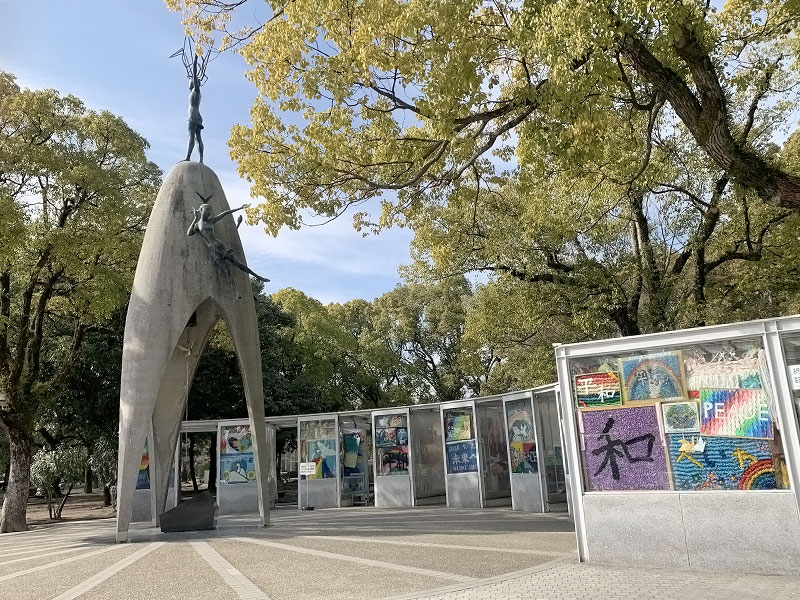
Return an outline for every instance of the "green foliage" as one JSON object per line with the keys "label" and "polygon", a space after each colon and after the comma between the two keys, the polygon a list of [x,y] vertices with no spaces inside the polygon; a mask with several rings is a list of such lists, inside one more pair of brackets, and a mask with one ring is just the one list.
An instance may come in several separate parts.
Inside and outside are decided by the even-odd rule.
{"label": "green foliage", "polygon": [[381,211],[373,216],[357,215],[357,224],[381,227],[404,222],[414,210],[466,175],[506,178],[511,169],[547,175],[577,166],[612,181],[636,182],[647,162],[653,122],[659,118],[687,131],[711,164],[727,171],[731,180],[758,193],[764,200],[798,208],[800,199],[790,188],[799,182],[778,169],[764,146],[772,128],[786,124],[786,115],[796,106],[800,15],[797,0],[729,1],[721,11],[701,2],[675,4],[633,0],[608,5],[574,0],[497,1],[365,0],[319,4],[310,0],[268,1],[271,17],[232,31],[231,24],[250,17],[249,6],[217,0],[166,0],[170,9],[183,11],[185,24],[207,42],[222,31],[221,47],[234,48],[252,67],[247,76],[257,89],[249,125],[234,126],[229,143],[231,154],[264,202],[249,213],[275,234],[281,226],[300,227],[305,209],[331,217],[369,198],[381,197]]}
{"label": "green foliage", "polygon": [[257,90],[249,124],[234,126],[229,142],[231,154],[263,203],[248,213],[274,235],[282,226],[299,227],[306,212],[332,218],[357,205],[355,227],[375,230],[398,225],[413,228],[414,278],[436,282],[478,271],[489,279],[466,314],[463,344],[470,344],[472,355],[493,361],[485,390],[538,383],[551,376],[552,344],[783,314],[796,311],[800,184],[796,133],[780,148],[780,142],[797,119],[800,7],[797,0],[730,0],[719,10],[707,2],[667,3],[634,0],[609,4],[550,0],[483,2],[408,0],[333,1],[319,7],[307,0],[267,2],[273,14],[243,30],[231,29],[243,5],[211,0],[167,0],[173,10],[183,10],[184,23],[209,41],[216,32],[252,66],[248,77]]}
{"label": "green foliage", "polygon": [[[75,483],[82,481],[87,463],[87,455],[84,448],[78,447],[63,446],[55,450],[41,450],[34,455],[31,467],[31,480],[37,488],[45,491],[48,501],[48,508],[51,519],[60,519],[66,501]],[[58,481],[68,484],[68,489],[58,506],[54,508],[52,493],[52,485]]]}
{"label": "green foliage", "polygon": [[[90,449],[96,448],[98,444],[106,444],[117,435],[122,351],[125,320],[125,309],[119,309],[112,314],[110,318],[87,329],[82,344],[80,356],[64,380],[62,385],[40,401],[35,420],[37,431],[42,431],[54,443],[78,444]],[[59,358],[48,354],[43,369],[45,373],[54,372],[57,366],[48,362]]]}
{"label": "green foliage", "polygon": [[[321,406],[314,380],[303,366],[301,357],[302,351],[296,343],[292,332],[295,322],[293,315],[285,311],[273,299],[262,293],[263,284],[253,281],[262,357],[262,370],[264,385],[265,411],[267,415],[295,414],[327,409],[327,406]],[[247,414],[242,381],[236,356],[228,333],[223,323],[218,323],[200,360],[190,392],[188,407],[190,419],[240,418]]]}
{"label": "green foliage", "polygon": [[118,452],[117,453],[118,444],[116,439],[101,438],[94,446],[92,453],[89,457],[88,462],[96,476],[103,486],[108,486],[115,485],[117,478]]}
{"label": "green foliage", "polygon": [[481,352],[465,343],[464,336],[467,315],[473,291],[465,278],[460,277],[433,284],[416,284],[402,285],[376,299],[374,334],[378,339],[385,340],[393,355],[398,358],[402,369],[400,384],[410,392],[412,401],[421,402],[456,400],[468,395],[477,395],[492,366],[493,356],[490,351]]}
{"label": "green foliage", "polygon": [[[0,231],[0,426],[12,440],[11,459],[21,465],[27,464],[30,442],[43,400],[57,394],[76,365],[88,329],[108,318],[127,300],[144,228],[160,182],[160,169],[146,158],[147,142],[119,117],[107,111],[88,110],[78,98],[51,90],[21,90],[12,76],[3,72],[0,76],[0,219],[4,225]],[[5,499],[14,498],[14,512],[3,510],[0,531],[24,528],[24,506],[29,482],[21,477]]]}
{"label": "green foliage", "polygon": [[[148,143],[114,114],[89,110],[76,97],[59,95],[55,90],[20,90],[5,73],[0,88],[0,216],[4,223],[0,251],[0,283],[5,286],[0,315],[0,381],[12,410],[29,421],[36,409],[30,394],[45,394],[48,382],[40,379],[43,358],[63,358],[59,366],[72,364],[77,358],[79,347],[87,326],[107,318],[127,298],[146,220],[160,181],[160,170],[144,156]],[[67,372],[57,367],[52,375],[56,380]],[[49,345],[43,353],[42,343],[46,336]]]}

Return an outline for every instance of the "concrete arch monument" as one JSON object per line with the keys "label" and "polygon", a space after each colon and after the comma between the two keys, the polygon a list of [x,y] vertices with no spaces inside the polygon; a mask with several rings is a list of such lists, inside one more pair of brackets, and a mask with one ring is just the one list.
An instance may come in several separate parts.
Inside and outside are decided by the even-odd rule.
{"label": "concrete arch monument", "polygon": [[207,245],[198,237],[188,237],[187,232],[200,203],[211,205],[217,215],[230,211],[214,223],[214,235],[244,266],[244,254],[235,223],[219,180],[212,170],[199,163],[184,161],[172,168],[159,191],[148,225],[137,267],[126,322],[121,375],[118,482],[117,541],[126,541],[132,514],[133,496],[145,439],[152,422],[153,439],[150,443],[151,488],[155,498],[157,524],[166,506],[169,475],[190,386],[202,351],[216,322],[222,320],[228,326],[239,361],[253,436],[259,511],[262,525],[268,525],[267,457],[269,450],[266,445],[260,347],[254,301],[247,274],[239,269],[224,270],[212,260]]}

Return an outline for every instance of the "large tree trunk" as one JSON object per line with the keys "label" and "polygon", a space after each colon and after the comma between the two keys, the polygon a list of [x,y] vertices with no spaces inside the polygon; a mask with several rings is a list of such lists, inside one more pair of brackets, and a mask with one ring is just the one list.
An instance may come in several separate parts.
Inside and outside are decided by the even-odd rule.
{"label": "large tree trunk", "polygon": [[642,334],[637,318],[631,314],[627,307],[623,306],[616,306],[609,311],[609,316],[617,327],[620,335],[624,337]]}
{"label": "large tree trunk", "polygon": [[9,479],[0,517],[0,533],[23,531],[27,530],[26,515],[30,484],[31,448],[31,441],[27,433],[15,426],[5,427],[10,446],[10,464]]}
{"label": "large tree trunk", "polygon": [[194,492],[198,492],[199,488],[196,476],[195,461],[195,437],[193,433],[188,433],[189,441],[188,456],[189,468],[190,476]]}
{"label": "large tree trunk", "polygon": [[3,481],[2,486],[4,493],[7,489],[8,481],[10,473],[10,459],[6,464],[5,468]]}
{"label": "large tree trunk", "polygon": [[209,471],[208,490],[212,493],[216,494],[217,484],[217,443],[216,436],[212,435],[211,442],[209,446],[209,456],[210,460],[209,467]]}
{"label": "large tree trunk", "polygon": [[84,475],[84,493],[89,494],[93,494],[93,473],[91,467],[87,465]]}

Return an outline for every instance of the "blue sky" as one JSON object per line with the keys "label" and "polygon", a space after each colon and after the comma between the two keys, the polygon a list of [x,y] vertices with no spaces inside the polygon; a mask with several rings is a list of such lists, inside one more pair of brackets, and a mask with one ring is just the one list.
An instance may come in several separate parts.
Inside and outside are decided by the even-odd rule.
{"label": "blue sky", "polygon": [[[179,14],[169,12],[161,0],[81,0],[77,2],[46,0],[0,0],[0,68],[15,74],[21,87],[50,88],[76,95],[92,108],[107,109],[121,116],[151,143],[149,157],[166,172],[186,154],[187,81],[179,58],[168,58],[184,41]],[[268,292],[291,286],[324,302],[341,302],[356,298],[372,299],[393,288],[399,281],[397,267],[410,261],[408,247],[412,232],[397,229],[365,238],[352,229],[351,218],[347,215],[329,224],[296,231],[283,230],[273,239],[257,227],[240,229],[248,261],[253,269],[271,279]],[[218,173],[231,206],[251,202],[248,184],[236,175],[236,165],[228,156],[226,143],[232,124],[247,123],[255,89],[244,77],[247,65],[236,55],[222,55],[210,64],[201,106],[204,123],[204,162]]]}

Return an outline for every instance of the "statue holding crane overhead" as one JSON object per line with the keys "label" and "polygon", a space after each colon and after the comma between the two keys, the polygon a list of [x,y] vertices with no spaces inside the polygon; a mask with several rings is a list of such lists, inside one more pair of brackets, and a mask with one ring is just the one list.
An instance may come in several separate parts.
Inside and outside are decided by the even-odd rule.
{"label": "statue holding crane overhead", "polygon": [[[199,109],[201,97],[200,86],[201,86],[200,79],[198,75],[198,56],[195,55],[193,61],[191,79],[189,87],[190,91],[189,101],[188,124],[189,139],[186,160],[190,160],[191,156],[196,140],[199,152],[199,162],[203,164],[203,154],[204,148],[201,133],[203,126],[203,121]],[[204,61],[202,67],[202,74],[204,74],[206,62]]]}
{"label": "statue holding crane overhead", "polygon": [[[211,51],[204,53],[201,58],[196,48],[193,52],[193,60],[188,59],[185,41],[184,47],[175,52],[172,57],[180,55],[189,79],[189,91],[188,132],[189,136],[186,161],[190,160],[196,142],[199,150],[199,162],[203,164],[203,157],[204,147],[201,135],[203,127],[203,120],[199,109],[201,98],[201,87],[207,78],[206,71]],[[193,46],[191,38],[186,38],[191,48]]]}

